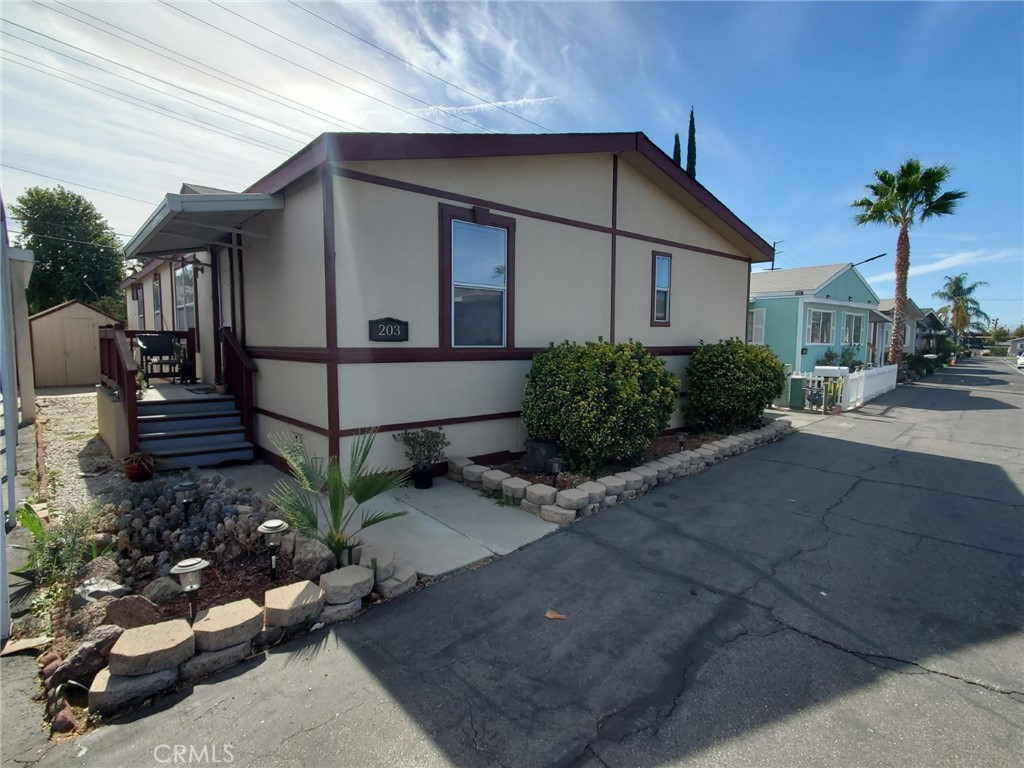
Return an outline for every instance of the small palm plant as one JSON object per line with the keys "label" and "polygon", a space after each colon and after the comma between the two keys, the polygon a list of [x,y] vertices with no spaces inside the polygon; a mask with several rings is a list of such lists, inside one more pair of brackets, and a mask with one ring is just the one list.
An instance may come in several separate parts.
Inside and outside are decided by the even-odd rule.
{"label": "small palm plant", "polygon": [[311,457],[298,436],[278,432],[269,437],[286,462],[296,482],[279,482],[271,492],[270,499],[280,510],[283,518],[303,536],[320,541],[332,551],[340,568],[346,553],[360,544],[357,534],[365,528],[404,515],[405,511],[369,513],[363,510],[357,529],[349,529],[360,505],[384,492],[403,486],[408,480],[408,470],[388,470],[366,466],[376,433],[375,429],[360,434],[354,439],[347,469],[343,470],[337,457],[332,457],[327,461],[320,457]]}

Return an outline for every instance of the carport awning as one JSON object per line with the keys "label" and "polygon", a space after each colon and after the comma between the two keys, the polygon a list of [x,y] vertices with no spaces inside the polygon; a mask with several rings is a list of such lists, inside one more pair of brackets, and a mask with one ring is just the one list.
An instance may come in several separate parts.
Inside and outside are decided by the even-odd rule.
{"label": "carport awning", "polygon": [[267,236],[241,229],[241,225],[263,211],[284,209],[284,197],[260,193],[233,193],[229,194],[169,194],[125,248],[126,259],[136,259],[173,254],[189,253],[206,250],[210,245],[224,245],[217,240],[227,234],[236,233],[267,240]]}

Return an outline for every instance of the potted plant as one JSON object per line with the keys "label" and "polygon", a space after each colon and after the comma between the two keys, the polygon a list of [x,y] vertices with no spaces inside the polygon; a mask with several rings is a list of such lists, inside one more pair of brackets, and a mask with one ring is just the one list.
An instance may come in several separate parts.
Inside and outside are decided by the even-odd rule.
{"label": "potted plant", "polygon": [[217,395],[224,395],[227,391],[227,386],[223,374],[219,374],[215,379],[215,390]]}
{"label": "potted plant", "polygon": [[149,386],[148,380],[142,370],[137,371],[135,380],[136,388],[135,395],[137,400],[140,400],[144,398],[145,392]]}
{"label": "potted plant", "polygon": [[443,428],[431,429],[407,430],[399,434],[393,435],[393,439],[405,445],[405,455],[413,465],[412,475],[414,487],[418,489],[427,489],[433,487],[434,463],[446,460],[445,449],[450,446],[450,442],[443,432]]}
{"label": "potted plant", "polygon": [[131,482],[140,482],[148,480],[153,476],[155,469],[155,457],[150,453],[144,450],[140,450],[125,456],[122,460],[122,466],[126,476]]}

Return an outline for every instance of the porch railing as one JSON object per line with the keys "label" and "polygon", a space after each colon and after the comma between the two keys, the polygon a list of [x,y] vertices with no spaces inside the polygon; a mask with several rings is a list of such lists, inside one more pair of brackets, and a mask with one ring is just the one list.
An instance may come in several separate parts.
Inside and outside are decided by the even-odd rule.
{"label": "porch railing", "polygon": [[254,414],[253,376],[257,369],[256,365],[228,326],[221,329],[223,344],[224,383],[228,391],[235,396],[237,406],[241,413],[246,439],[255,443]]}
{"label": "porch railing", "polygon": [[136,388],[136,378],[138,370],[124,327],[117,324],[108,326],[102,326],[98,329],[100,346],[101,381],[110,388],[116,390],[126,417],[130,452],[138,451],[138,434]]}
{"label": "porch railing", "polygon": [[129,330],[124,331],[126,337],[131,340],[137,337],[158,336],[168,337],[174,340],[179,345],[184,342],[184,350],[181,360],[182,366],[188,366],[194,379],[196,370],[196,332],[193,328],[187,330],[163,331]]}

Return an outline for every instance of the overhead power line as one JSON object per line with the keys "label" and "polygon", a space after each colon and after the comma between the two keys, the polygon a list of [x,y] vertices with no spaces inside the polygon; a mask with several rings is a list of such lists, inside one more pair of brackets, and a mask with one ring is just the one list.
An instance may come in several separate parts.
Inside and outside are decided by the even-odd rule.
{"label": "overhead power line", "polygon": [[[271,125],[275,125],[300,136],[307,141],[313,138],[312,134],[307,133],[254,113],[236,107],[232,107],[232,112],[223,112],[214,108],[161,90],[118,73],[103,68],[95,64],[4,30],[0,30],[0,34],[8,36],[32,46],[79,63],[144,88],[155,91],[166,97],[175,99],[194,106],[280,136],[301,144],[301,140],[250,121],[244,120],[234,113],[244,114]],[[203,94],[150,74],[138,69],[79,47],[13,22],[8,21],[4,23],[18,27],[44,38],[94,57],[113,65],[122,68],[163,84],[207,100],[212,100]]]}
{"label": "overhead power line", "polygon": [[407,66],[486,104],[545,131],[554,132],[553,130],[514,112],[503,106],[468,90],[408,61],[400,56],[318,14],[294,0],[287,0],[291,5],[308,14],[396,60]]}
{"label": "overhead power line", "polygon": [[[495,132],[476,122],[419,98],[400,89],[396,88],[361,71],[332,58],[281,33],[255,21],[213,0],[207,0],[212,4],[224,11],[233,15],[267,32],[323,59],[404,96],[425,106],[432,110],[438,111],[482,130],[492,133]],[[357,90],[356,92],[371,98],[376,98]]]}
{"label": "overhead power line", "polygon": [[[49,72],[34,66],[9,58],[9,56],[17,56],[33,63],[58,72],[62,71],[19,54],[8,51],[2,58],[6,61],[72,84],[159,115],[196,127],[203,128],[254,146],[288,156],[293,153],[260,140],[252,138],[197,118],[191,117],[133,95],[124,93],[79,76],[74,79]],[[105,93],[103,89],[111,93]]]}
{"label": "overhead power line", "polygon": [[32,175],[51,180],[104,193],[149,205],[154,205],[152,201],[142,199],[91,186],[41,173],[17,166],[5,163],[0,163],[0,166]]}
{"label": "overhead power line", "polygon": [[[107,29],[77,17],[50,4],[45,4],[35,0],[30,1],[60,15],[120,40],[173,63],[267,100],[279,105],[318,119],[325,119],[335,124],[342,124],[357,131],[368,131],[365,127],[326,112],[308,106],[232,75],[211,65],[200,62],[194,63],[180,60],[180,54],[172,49],[150,40],[75,7],[73,12],[91,19],[111,29]],[[71,8],[59,0],[55,0],[56,4]],[[160,53],[154,48],[166,51],[171,55]],[[109,30],[114,29],[122,35]]]}
{"label": "overhead power line", "polygon": [[240,36],[234,34],[222,28],[164,0],[157,0],[163,5],[220,33],[282,61],[319,77],[371,100],[402,112],[410,116],[432,124],[450,132],[459,133],[455,129],[421,115],[415,113],[402,107],[348,85],[343,82],[267,49]]}
{"label": "overhead power line", "polygon": [[119,247],[109,246],[93,242],[80,240],[64,237],[45,235],[33,232],[27,232],[22,229],[9,229],[13,234],[24,235],[31,237],[38,237],[44,239],[68,243],[87,245],[105,249],[112,250],[119,253],[123,253],[123,246]]}

